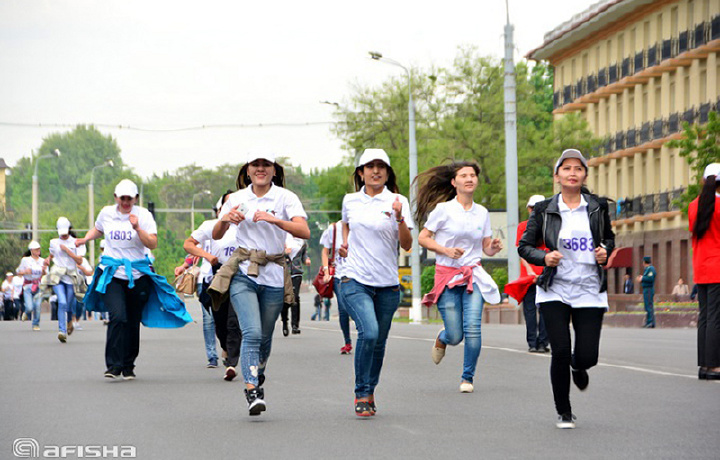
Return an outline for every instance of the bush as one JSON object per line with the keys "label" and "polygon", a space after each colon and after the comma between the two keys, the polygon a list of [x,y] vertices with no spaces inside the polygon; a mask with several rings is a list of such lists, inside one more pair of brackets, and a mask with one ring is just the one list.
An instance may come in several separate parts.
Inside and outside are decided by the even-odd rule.
{"label": "bush", "polygon": [[435,265],[426,266],[422,269],[421,276],[421,291],[423,296],[431,291],[434,285]]}
{"label": "bush", "polygon": [[500,293],[503,293],[504,288],[508,281],[508,272],[507,268],[502,267],[498,267],[493,270],[490,274],[498,286]]}

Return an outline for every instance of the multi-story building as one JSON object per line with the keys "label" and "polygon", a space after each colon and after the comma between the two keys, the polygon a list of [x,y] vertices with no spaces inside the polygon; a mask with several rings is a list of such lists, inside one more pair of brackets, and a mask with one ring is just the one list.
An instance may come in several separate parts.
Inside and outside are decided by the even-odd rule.
{"label": "multi-story building", "polygon": [[587,121],[593,134],[605,140],[599,151],[590,152],[588,186],[594,192],[618,201],[611,211],[618,247],[626,248],[617,256],[629,262],[615,264],[624,268],[609,269],[610,293],[622,292],[622,276],[631,266],[633,276],[641,272],[643,256],[651,256],[658,273],[656,293],[669,294],[680,276],[692,283],[691,245],[687,219],[673,202],[694,178],[679,150],[668,148],[667,142],[680,136],[683,122],[706,123],[709,111],[720,111],[720,0],[602,0],[546,34],[544,44],[527,54],[528,59],[548,61],[554,68],[554,115],[556,119],[568,113],[579,112]]}

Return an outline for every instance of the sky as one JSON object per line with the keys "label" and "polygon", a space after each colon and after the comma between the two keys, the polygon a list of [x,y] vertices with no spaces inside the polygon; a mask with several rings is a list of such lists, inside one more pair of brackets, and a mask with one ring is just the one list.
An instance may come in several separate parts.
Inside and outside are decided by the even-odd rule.
{"label": "sky", "polygon": [[[221,0],[206,2],[135,0],[1,0],[0,5],[0,156],[12,167],[20,158],[30,156],[49,133],[68,131],[78,123],[94,124],[117,140],[125,163],[144,178],[193,163],[206,168],[243,161],[249,151],[262,151],[285,156],[305,170],[330,167],[340,162],[345,154],[341,141],[330,132],[333,107],[320,101],[347,103],[355,85],[377,85],[389,78],[402,75],[402,69],[369,59],[368,51],[378,51],[410,67],[450,66],[460,46],[475,45],[483,55],[503,57],[503,30],[506,19],[505,2],[456,0],[407,2],[371,0],[348,2],[319,0],[242,2]],[[510,0],[510,20],[515,25],[516,61],[543,42],[543,35],[595,2],[587,0]],[[211,125],[246,125],[242,127],[229,127],[181,130]]]}

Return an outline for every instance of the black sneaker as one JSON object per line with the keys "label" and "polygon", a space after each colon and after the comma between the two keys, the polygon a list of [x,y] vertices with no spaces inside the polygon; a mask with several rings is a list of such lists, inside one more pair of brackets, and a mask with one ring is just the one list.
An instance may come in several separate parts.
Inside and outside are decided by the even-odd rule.
{"label": "black sneaker", "polygon": [[577,370],[572,368],[572,378],[574,383],[580,391],[584,391],[588,387],[589,381],[589,377],[587,371],[583,369]]}
{"label": "black sneaker", "polygon": [[104,376],[105,378],[114,379],[119,378],[122,372],[118,369],[109,368],[105,371]]}
{"label": "black sneaker", "polygon": [[570,412],[566,412],[568,413],[561,414],[558,419],[556,423],[556,427],[560,429],[573,429],[576,427],[575,423],[576,417]]}
{"label": "black sneaker", "polygon": [[292,329],[292,333],[293,335],[300,334],[301,332],[300,328],[296,326],[293,326]]}
{"label": "black sneaker", "polygon": [[283,321],[283,322],[282,330],[283,336],[287,337],[289,335],[289,331],[287,322],[285,321]]}
{"label": "black sneaker", "polygon": [[261,388],[264,383],[266,379],[264,374],[259,374],[258,377],[258,389],[260,386]]}
{"label": "black sneaker", "polygon": [[264,399],[264,390],[257,388],[251,389],[245,389],[246,398],[248,405],[249,415],[252,416],[260,415],[260,413],[266,410],[266,405]]}
{"label": "black sneaker", "polygon": [[133,370],[123,370],[122,372],[122,376],[123,380],[133,380],[137,377],[136,376]]}

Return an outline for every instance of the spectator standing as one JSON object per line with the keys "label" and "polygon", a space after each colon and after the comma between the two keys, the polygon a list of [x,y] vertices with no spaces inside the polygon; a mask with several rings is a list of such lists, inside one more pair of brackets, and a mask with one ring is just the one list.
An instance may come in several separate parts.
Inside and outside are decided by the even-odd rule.
{"label": "spectator standing", "polygon": [[644,271],[643,274],[637,277],[637,281],[641,283],[643,294],[644,307],[646,312],[646,319],[643,328],[655,328],[654,305],[653,306],[654,293],[654,289],[656,277],[656,271],[652,263],[651,257],[645,256],[643,260]]}

